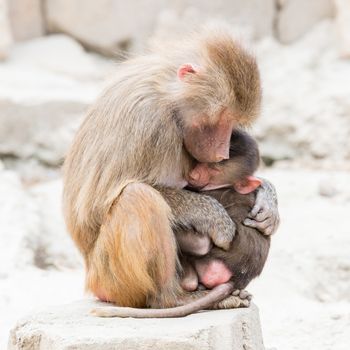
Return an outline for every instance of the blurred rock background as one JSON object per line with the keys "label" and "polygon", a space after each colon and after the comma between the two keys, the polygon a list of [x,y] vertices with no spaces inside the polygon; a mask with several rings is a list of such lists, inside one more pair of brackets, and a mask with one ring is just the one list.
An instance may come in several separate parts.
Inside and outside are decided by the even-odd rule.
{"label": "blurred rock background", "polygon": [[270,260],[262,278],[252,287],[262,312],[266,346],[280,349],[348,349],[350,345],[345,335],[350,329],[350,231],[345,219],[350,207],[350,0],[344,0],[191,0],[83,0],[0,0],[0,325],[0,349],[5,348],[8,329],[23,314],[36,307],[68,301],[83,296],[83,273],[81,260],[66,232],[61,213],[61,191],[60,168],[66,151],[87,107],[93,102],[111,75],[117,62],[130,54],[141,52],[155,41],[160,42],[185,34],[200,25],[224,22],[231,26],[239,39],[247,43],[258,59],[263,80],[264,100],[262,115],[251,131],[259,140],[263,161],[262,174],[276,182],[280,198],[282,221],[280,232],[274,239]]}

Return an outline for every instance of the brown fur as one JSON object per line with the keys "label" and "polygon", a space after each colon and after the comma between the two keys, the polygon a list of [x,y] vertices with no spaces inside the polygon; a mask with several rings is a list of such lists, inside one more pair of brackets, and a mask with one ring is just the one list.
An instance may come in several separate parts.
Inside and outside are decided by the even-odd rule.
{"label": "brown fur", "polygon": [[[270,236],[266,236],[254,228],[243,225],[243,222],[248,216],[255,203],[255,193],[251,193],[244,195],[240,194],[230,187],[226,189],[209,191],[202,192],[215,198],[224,206],[232,220],[236,223],[236,234],[228,251],[225,252],[215,247],[211,250],[205,259],[219,259],[223,261],[233,273],[232,281],[236,289],[242,289],[246,288],[250,281],[261,274],[267,258],[270,246]],[[222,171],[226,177],[230,178],[232,183],[243,180],[249,175],[253,175],[259,165],[260,159],[258,146],[255,140],[248,134],[242,131],[237,130],[232,134],[230,145],[230,159],[222,164]]]}
{"label": "brown fur", "polygon": [[237,129],[232,133],[230,141],[229,159],[216,164],[212,164],[211,167],[218,169],[220,172],[216,175],[216,179],[223,184],[229,183],[233,185],[237,182],[244,180],[248,176],[254,174],[258,167],[260,162],[260,155],[257,143],[249,134],[244,131]]}
{"label": "brown fur", "polygon": [[236,224],[236,234],[231,244],[230,249],[226,252],[214,246],[209,253],[204,259],[219,259],[223,261],[233,273],[232,281],[235,289],[242,289],[246,288],[250,281],[261,274],[267,258],[270,246],[270,236],[264,235],[256,229],[243,225],[243,221],[246,219],[254,204],[255,200],[255,194],[251,193],[247,195],[242,195],[231,189],[224,189],[220,190],[206,191],[206,194],[214,197],[223,205]]}
{"label": "brown fur", "polygon": [[[230,184],[234,187],[201,192],[202,196],[210,196],[216,199],[227,211],[230,217],[236,223],[236,233],[227,252],[215,246],[212,248],[207,244],[208,240],[200,237],[194,231],[177,230],[177,238],[180,243],[181,252],[185,255],[181,259],[189,260],[189,264],[196,264],[197,260],[203,267],[215,259],[222,260],[233,274],[231,281],[236,289],[244,289],[252,279],[260,275],[266,261],[270,245],[270,237],[264,235],[256,229],[242,224],[247,217],[255,203],[255,192],[243,195],[234,190],[235,184],[243,181],[257,170],[260,160],[258,145],[250,135],[240,130],[235,130],[231,136],[230,145],[230,158],[212,166],[219,171],[215,173],[215,184]],[[189,266],[185,266],[184,279],[185,286],[191,289],[198,284],[198,278],[194,271]],[[192,203],[187,203],[187,212],[201,211],[203,216],[207,214],[202,202]],[[194,243],[201,249],[201,254],[198,253],[198,248],[194,247]]]}
{"label": "brown fur", "polygon": [[[172,229],[172,217],[168,204],[152,186],[163,185],[180,188],[193,160],[183,146],[194,121],[198,122],[203,133],[208,125],[215,125],[224,111],[226,120],[231,120],[236,124],[248,125],[255,117],[260,103],[260,87],[258,70],[255,61],[223,31],[215,31],[211,33],[205,32],[193,38],[189,46],[179,45],[165,54],[155,52],[131,60],[120,65],[111,84],[90,109],[75,138],[64,164],[64,214],[68,229],[84,257],[87,271],[86,288],[106,300],[125,306],[175,306],[179,288],[175,271],[177,256]],[[177,66],[190,61],[203,69],[180,83],[176,76]],[[204,140],[203,160],[212,147],[209,141]]]}

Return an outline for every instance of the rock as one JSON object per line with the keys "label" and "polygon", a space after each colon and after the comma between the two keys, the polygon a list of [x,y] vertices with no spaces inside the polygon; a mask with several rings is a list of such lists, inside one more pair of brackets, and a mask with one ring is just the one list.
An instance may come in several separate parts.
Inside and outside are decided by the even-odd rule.
{"label": "rock", "polygon": [[335,30],[333,22],[325,21],[317,25],[303,38],[297,42],[288,46],[282,45],[270,38],[264,39],[257,44],[256,49],[262,76],[263,90],[264,94],[262,115],[254,126],[253,131],[260,143],[262,156],[271,164],[275,161],[286,159],[302,162],[309,167],[316,164],[343,169],[350,167],[350,105],[348,98],[350,91],[348,80],[350,73],[350,61],[340,60],[335,43]]}
{"label": "rock", "polygon": [[[272,238],[272,244],[267,263],[261,276],[253,281],[248,287],[258,305],[264,334],[264,341],[266,348],[274,347],[280,350],[311,349],[328,349],[347,350],[350,325],[350,261],[349,256],[350,238],[347,218],[350,206],[350,200],[339,195],[333,198],[320,198],[318,191],[319,182],[325,178],[331,178],[343,192],[350,192],[348,171],[337,172],[333,169],[329,171],[304,169],[292,170],[290,166],[286,169],[270,169],[260,175],[271,181],[276,186],[279,199],[281,222],[279,230]],[[337,314],[337,322],[331,319]],[[312,330],[313,336],[304,330]],[[288,334],[284,333],[287,329],[292,331]],[[292,281],[289,276],[294,276]]]}
{"label": "rock", "polygon": [[310,0],[306,1],[302,0],[285,0],[279,3],[280,7],[277,18],[277,38],[283,43],[290,43],[301,37],[303,35],[317,23],[323,19],[332,17],[334,12],[332,0]]}
{"label": "rock", "polygon": [[85,53],[81,46],[69,37],[62,35],[55,35],[18,44],[12,50],[10,59],[0,66],[1,83],[0,90],[0,111],[2,122],[0,126],[0,154],[20,158],[35,158],[48,165],[60,165],[67,149],[88,105],[93,101],[102,89],[103,80],[109,68],[108,64],[92,55]]}
{"label": "rock", "polygon": [[8,275],[15,267],[24,266],[33,261],[33,252],[26,247],[25,241],[25,237],[34,235],[38,226],[38,218],[35,205],[28,194],[23,187],[17,174],[11,171],[1,170],[0,173],[0,225],[1,229],[0,240],[0,246],[3,247],[0,256],[0,274]]}
{"label": "rock", "polygon": [[[259,37],[272,34],[275,8],[273,0],[250,0],[243,2],[238,0],[202,1],[198,0],[194,1],[185,0],[169,1],[152,0],[145,2],[131,0],[124,2],[116,0],[106,0],[97,2],[93,0],[48,0],[46,4],[46,15],[49,31],[68,33],[88,47],[108,55],[116,55],[119,51],[130,48],[134,50],[143,46],[147,38],[154,32],[157,22],[164,12],[171,11],[175,18],[179,18],[179,22],[174,24],[181,27],[192,28],[198,24],[202,24],[211,19],[225,20],[237,26],[252,26],[255,35]],[[84,16],[80,11],[84,7]]]}
{"label": "rock", "polygon": [[223,21],[229,24],[236,30],[243,27],[246,30],[251,31],[254,37],[260,38],[268,35],[272,35],[273,31],[273,24],[275,12],[275,5],[273,0],[265,0],[261,1],[257,0],[239,1],[235,0],[231,1],[224,0],[216,1],[208,1],[196,0],[194,1],[185,1],[183,10],[180,15],[180,19],[184,20],[190,25],[193,21],[194,16],[195,18],[194,24],[195,23],[197,27],[206,22],[219,21]]}
{"label": "rock", "polygon": [[0,241],[0,246],[7,248],[0,255],[0,274],[6,274],[16,268],[33,267],[38,267],[42,269],[55,268],[53,269],[82,268],[82,259],[66,230],[62,215],[61,198],[62,186],[61,181],[52,181],[29,188],[23,186],[16,172],[5,170],[0,170],[0,224],[1,228]]}
{"label": "rock", "polygon": [[[24,102],[4,101],[0,101],[0,108],[3,122],[0,126],[0,154],[18,158],[35,158],[46,165],[55,166],[62,164],[64,154],[68,148],[75,132],[81,120],[83,113],[86,108],[85,104],[67,100],[58,102],[54,101],[41,101],[34,105],[27,104]],[[21,124],[20,128],[14,127]],[[55,130],[54,134],[51,130]]]}
{"label": "rock", "polygon": [[11,53],[11,65],[27,66],[27,68],[34,68],[79,81],[99,80],[103,79],[107,75],[114,64],[96,55],[87,53],[80,44],[70,37],[62,34],[58,34],[40,38],[16,44]]}
{"label": "rock", "polygon": [[53,301],[57,303],[68,303],[82,296],[84,283],[84,275],[82,259],[66,231],[62,216],[61,199],[61,183],[57,181],[50,182],[30,188],[23,186],[18,175],[12,171],[0,169],[0,245],[1,249],[0,258],[0,308],[1,312],[0,343],[0,349],[6,349],[6,345],[9,331],[21,315],[31,312],[33,308],[52,305]]}
{"label": "rock", "polygon": [[155,350],[196,349],[239,350],[243,349],[264,350],[260,325],[258,310],[256,306],[245,309],[214,311],[199,313],[179,319],[143,319],[99,318],[89,315],[89,311],[100,303],[90,300],[84,300],[73,304],[50,308],[40,313],[34,314],[20,321],[16,327],[11,331],[8,348],[10,350],[20,349],[25,350],[48,349],[52,350],[85,349],[103,350],[112,349],[134,350],[139,349],[150,349]]}
{"label": "rock", "polygon": [[[115,0],[105,0],[97,2],[93,0],[48,0],[46,3],[46,17],[48,29],[55,32],[63,32],[68,33],[88,47],[108,55],[114,55],[121,49],[126,49],[130,46],[133,39],[137,38],[141,40],[146,38],[151,32],[153,23],[157,13],[163,5],[157,0],[151,0],[146,2],[134,1],[134,0],[123,2]],[[85,10],[82,16],[82,9]]]}
{"label": "rock", "polygon": [[350,2],[347,0],[335,0],[336,10],[336,21],[338,29],[339,44],[340,52],[341,57],[350,58]]}
{"label": "rock", "polygon": [[35,204],[38,217],[37,227],[34,234],[29,235],[25,235],[24,239],[27,249],[33,252],[33,257],[32,264],[42,269],[55,269],[59,270],[66,269],[77,269],[82,268],[83,264],[82,258],[67,231],[63,217],[62,206],[62,184],[61,180],[54,180],[34,186],[27,191],[31,197],[34,204]]}
{"label": "rock", "polygon": [[13,40],[8,17],[8,12],[7,1],[3,0],[0,3],[0,61],[6,59],[11,45]]}
{"label": "rock", "polygon": [[329,179],[324,179],[321,181],[319,183],[318,193],[322,196],[325,197],[333,197],[339,192],[337,188],[335,186],[332,180],[328,178]]}
{"label": "rock", "polygon": [[313,273],[315,277],[311,281],[313,284],[310,289],[313,294],[312,296],[317,300],[324,303],[324,302],[345,301],[350,302],[350,286],[348,282],[350,277],[350,261],[347,252],[337,253],[333,253],[328,252],[328,254],[323,254],[316,257],[314,265]]}
{"label": "rock", "polygon": [[44,30],[44,26],[42,12],[42,0],[9,0],[9,14],[10,20],[13,36],[15,41],[25,40],[43,35],[45,31]]}

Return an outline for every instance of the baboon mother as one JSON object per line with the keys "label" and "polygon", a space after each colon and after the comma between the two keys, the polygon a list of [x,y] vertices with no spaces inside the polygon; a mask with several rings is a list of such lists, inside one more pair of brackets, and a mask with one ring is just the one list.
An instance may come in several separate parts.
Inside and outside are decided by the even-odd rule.
{"label": "baboon mother", "polygon": [[[234,234],[234,224],[220,204],[209,196],[206,216],[196,217],[177,209],[176,203],[184,196],[197,194],[183,190],[191,170],[196,162],[218,162],[228,158],[230,137],[233,129],[239,126],[247,126],[256,118],[260,108],[261,92],[258,68],[254,59],[223,30],[210,31],[205,31],[177,45],[130,60],[120,65],[111,84],[91,107],[85,120],[77,133],[64,165],[64,213],[68,229],[84,257],[87,271],[86,287],[102,300],[111,301],[121,306],[140,307],[165,307],[174,306],[184,302],[184,294],[179,286],[177,274],[177,249],[172,227],[178,225],[193,228],[201,234],[208,234],[217,246],[227,250]],[[266,233],[274,231],[278,221],[278,214],[274,198],[274,190],[269,186],[263,186],[257,195],[257,201],[248,223]]]}

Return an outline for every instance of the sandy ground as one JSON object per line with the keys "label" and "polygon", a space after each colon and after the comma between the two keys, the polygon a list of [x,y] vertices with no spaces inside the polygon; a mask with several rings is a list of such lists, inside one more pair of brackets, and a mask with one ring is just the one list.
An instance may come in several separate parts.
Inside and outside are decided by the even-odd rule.
{"label": "sandy ground", "polygon": [[[343,192],[350,175],[344,172],[302,171],[283,169],[273,169],[260,173],[275,183],[278,190],[282,223],[278,232],[273,238],[270,256],[265,270],[259,280],[253,282],[249,289],[254,295],[254,302],[259,305],[266,349],[291,350],[297,349],[344,350],[350,348],[350,232],[346,218],[350,209],[350,190]],[[49,305],[66,303],[83,297],[83,269],[43,270],[30,266],[23,268],[15,268],[10,272],[0,273],[0,349],[6,349],[8,331],[21,316]],[[325,197],[318,193],[332,183],[331,191],[332,197]]]}
{"label": "sandy ground", "polygon": [[[308,349],[339,350],[350,349],[350,228],[348,227],[346,218],[350,210],[350,190],[344,191],[350,178],[350,174],[345,172],[329,172],[273,170],[263,174],[277,186],[280,201],[281,225],[279,230],[273,238],[271,253],[265,270],[259,280],[254,281],[248,289],[254,294],[254,299],[260,309],[265,343],[266,347],[281,350]],[[319,192],[329,185],[333,187],[333,198],[320,196]]]}

